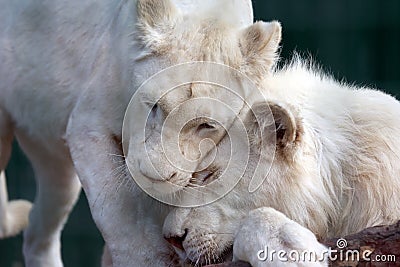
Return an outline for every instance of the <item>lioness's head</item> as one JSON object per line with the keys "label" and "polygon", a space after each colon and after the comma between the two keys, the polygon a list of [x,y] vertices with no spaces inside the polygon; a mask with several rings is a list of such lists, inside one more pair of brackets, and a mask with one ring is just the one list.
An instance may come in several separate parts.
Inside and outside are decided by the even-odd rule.
{"label": "lioness's head", "polygon": [[[260,22],[247,26],[236,22],[233,14],[229,12],[205,12],[201,10],[197,13],[182,14],[170,0],[139,0],[137,5],[138,19],[136,42],[141,46],[142,52],[135,60],[134,69],[134,81],[143,85],[136,95],[135,106],[126,113],[133,114],[131,119],[125,120],[124,133],[124,150],[128,165],[138,175],[148,180],[145,187],[167,193],[177,191],[164,188],[165,182],[184,188],[196,180],[194,173],[200,163],[221,140],[237,115],[241,113],[245,105],[243,99],[248,97],[264,77],[268,75],[276,60],[278,47],[281,39],[281,25],[277,22]],[[209,64],[198,64],[178,65],[187,62],[214,62]],[[164,71],[145,81],[148,77],[164,69]],[[238,77],[238,73],[246,78]]]}
{"label": "lioness's head", "polygon": [[[307,126],[307,121],[303,120],[302,111],[297,108],[286,103],[271,101],[261,101],[253,105],[244,120],[247,131],[247,137],[250,141],[250,152],[246,171],[243,176],[240,169],[230,168],[228,175],[232,177],[243,177],[232,191],[218,201],[201,207],[187,208],[176,208],[170,212],[165,221],[163,230],[165,238],[171,243],[182,260],[203,265],[225,260],[233,244],[235,234],[243,219],[251,210],[261,207],[271,207],[282,212],[286,215],[319,235],[325,235],[328,222],[327,211],[333,207],[324,188],[323,180],[315,178],[320,175],[318,167],[318,158],[312,138],[312,134]],[[229,151],[232,145],[226,135],[220,142],[216,149],[220,151],[220,156],[214,159],[203,172],[208,171],[215,174],[212,178],[218,180],[221,173],[225,170],[230,157]],[[254,178],[264,180],[260,186],[253,194],[249,190],[249,185]]]}

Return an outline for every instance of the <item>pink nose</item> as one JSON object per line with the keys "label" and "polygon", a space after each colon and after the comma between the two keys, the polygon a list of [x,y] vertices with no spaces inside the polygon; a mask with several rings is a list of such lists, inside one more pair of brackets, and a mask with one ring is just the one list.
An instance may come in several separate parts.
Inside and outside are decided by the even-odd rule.
{"label": "pink nose", "polygon": [[187,235],[187,230],[185,230],[185,232],[182,236],[178,236],[164,237],[166,240],[168,242],[173,246],[176,248],[181,249],[179,250],[184,250],[183,246],[183,242],[185,239]]}

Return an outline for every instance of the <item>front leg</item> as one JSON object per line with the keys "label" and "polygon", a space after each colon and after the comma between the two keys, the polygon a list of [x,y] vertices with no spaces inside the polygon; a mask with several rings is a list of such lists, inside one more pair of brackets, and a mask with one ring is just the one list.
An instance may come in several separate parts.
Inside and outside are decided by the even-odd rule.
{"label": "front leg", "polygon": [[[285,215],[272,208],[260,208],[250,212],[240,227],[236,234],[233,247],[234,259],[249,262],[253,267],[270,266],[328,266],[327,261],[327,256],[328,249],[317,241],[317,239],[312,232],[286,217]],[[301,256],[306,255],[306,257]]]}
{"label": "front leg", "polygon": [[120,145],[113,136],[105,131],[98,125],[91,125],[90,122],[99,121],[97,117],[90,117],[88,112],[78,112],[76,116],[72,116],[69,123],[67,133],[67,140],[76,169],[88,200],[93,218],[105,241],[114,267],[145,266],[167,266],[171,263],[168,258],[171,252],[162,236],[161,228],[163,216],[163,207],[151,199],[140,190],[129,176],[124,162],[114,160],[115,155],[121,155]]}
{"label": "front leg", "polygon": [[[136,266],[136,264],[143,266],[179,266],[179,259],[173,249],[166,246],[165,240],[159,238],[159,230],[154,222],[144,219],[135,226],[136,233],[132,242],[134,246],[130,252],[130,258],[131,266]],[[114,267],[110,251],[105,244],[101,264],[102,267]]]}

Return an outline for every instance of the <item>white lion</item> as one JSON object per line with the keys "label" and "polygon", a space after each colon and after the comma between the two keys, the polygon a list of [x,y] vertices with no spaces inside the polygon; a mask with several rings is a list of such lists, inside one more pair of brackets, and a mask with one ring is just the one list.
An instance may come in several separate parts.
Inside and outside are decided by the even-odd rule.
{"label": "white lion", "polygon": [[[14,135],[32,163],[38,184],[35,202],[29,216],[29,224],[24,234],[24,255],[27,266],[62,266],[60,251],[60,237],[62,228],[77,198],[82,186],[88,199],[93,217],[105,240],[111,263],[115,266],[161,266],[170,264],[171,251],[161,234],[162,222],[168,209],[154,207],[151,199],[142,193],[131,181],[126,173],[122,155],[121,134],[124,112],[132,95],[142,82],[158,71],[172,65],[185,62],[206,60],[225,64],[239,69],[258,82],[269,72],[274,62],[282,28],[278,23],[252,23],[251,5],[245,0],[203,1],[177,0],[175,6],[170,0],[82,1],[14,1],[2,0],[0,14],[0,81],[0,171],[4,171],[9,158],[12,140]],[[3,172],[1,177],[0,238],[16,234],[26,226],[30,204],[26,202],[8,202],[5,189]],[[214,92],[200,87],[193,96],[211,96]],[[167,100],[160,109],[171,109],[175,103]],[[186,99],[191,89],[183,92],[177,99]],[[139,152],[130,151],[129,156],[141,159]],[[154,209],[146,218],[142,218],[149,207]],[[166,167],[163,174],[172,174]],[[147,174],[152,170],[139,168]],[[157,148],[152,155],[157,159]],[[158,157],[162,167],[163,158]],[[152,144],[156,149],[158,144]]]}
{"label": "white lion", "polygon": [[[25,233],[24,253],[27,266],[62,266],[60,254],[60,232],[82,186],[88,198],[93,217],[103,236],[110,256],[107,263],[116,266],[169,266],[177,260],[202,263],[218,261],[233,244],[236,233],[250,210],[262,207],[271,207],[281,212],[321,238],[354,232],[369,226],[392,222],[399,217],[399,168],[396,164],[400,154],[400,149],[393,138],[400,132],[399,103],[392,98],[376,91],[351,89],[296,64],[270,75],[270,70],[274,64],[281,35],[280,24],[259,22],[250,26],[247,0],[244,8],[238,8],[240,14],[225,11],[227,16],[194,7],[196,13],[184,14],[171,1],[146,0],[102,2],[90,0],[82,1],[3,1],[0,16],[1,29],[0,72],[1,77],[0,120],[0,170],[4,170],[8,160],[12,137],[16,136],[19,143],[32,162],[38,182],[38,192]],[[255,193],[248,193],[248,184],[251,178],[252,165],[236,188],[221,200],[205,207],[186,209],[174,208],[163,222],[170,209],[153,201],[131,182],[122,156],[121,133],[124,112],[132,95],[141,83],[155,73],[174,64],[202,60],[222,63],[240,70],[262,88],[270,102],[255,103],[253,109],[245,118],[251,141],[251,162],[270,160],[267,152],[276,146],[268,137],[278,141],[275,160],[267,179]],[[152,108],[151,127],[149,138],[150,155],[158,170],[158,174],[142,160],[144,151],[135,151],[135,131],[127,144],[126,159],[155,184],[161,179],[182,183],[205,175],[200,172],[184,173],[170,167],[160,152],[160,127],[167,113],[180,103],[198,97],[224,98],[225,94],[207,87],[188,87],[178,94],[167,96]],[[223,153],[229,144],[225,131],[210,121],[201,120],[193,123],[182,135],[182,153],[198,159],[199,153],[193,149],[204,138],[212,139]],[[25,202],[6,203],[5,193],[0,206],[0,233],[3,237],[15,234],[26,224],[29,204]],[[224,167],[229,155],[217,159],[206,173],[216,173]],[[156,86],[143,96],[143,101],[161,98]],[[268,109],[272,111],[278,131],[269,127]],[[162,222],[165,235],[179,254],[180,260],[162,237]],[[195,107],[211,115],[218,108],[214,106]],[[234,257],[242,260],[240,243]],[[190,1],[182,0],[181,5],[191,10]],[[244,252],[245,260],[255,259],[249,252]],[[253,114],[266,120],[256,124]],[[269,222],[278,226],[288,218],[281,220]],[[207,152],[200,159],[207,162]],[[23,222],[14,226],[13,221]]]}
{"label": "white lion", "polygon": [[[303,245],[310,244],[309,249],[320,251],[321,247],[311,233],[304,232],[302,226],[310,230],[319,240],[329,237],[337,237],[357,232],[371,226],[393,223],[400,219],[400,144],[396,137],[400,135],[400,104],[395,98],[373,89],[356,87],[337,82],[332,78],[314,70],[297,58],[292,63],[275,72],[263,81],[262,90],[267,100],[252,100],[252,108],[243,119],[247,127],[251,148],[248,167],[242,179],[231,192],[218,201],[207,206],[191,208],[176,208],[170,212],[164,224],[164,235],[168,239],[182,259],[203,264],[220,260],[233,245],[235,259],[247,260],[254,266],[269,266],[257,259],[257,251],[269,245],[279,249],[280,244],[288,249],[298,249],[292,241],[297,232],[309,237]],[[205,184],[217,179],[226,167],[230,157],[231,141],[227,136],[217,145],[221,155],[210,165],[200,166],[208,178]],[[257,191],[249,193],[249,184],[253,177],[258,162],[267,177]],[[267,206],[285,214],[281,216],[267,210],[260,210],[246,218],[251,210]],[[228,175],[234,177],[241,176],[240,170],[231,169]],[[301,225],[291,224],[289,218]],[[285,229],[280,225],[289,225]],[[275,151],[274,159],[271,152]]]}

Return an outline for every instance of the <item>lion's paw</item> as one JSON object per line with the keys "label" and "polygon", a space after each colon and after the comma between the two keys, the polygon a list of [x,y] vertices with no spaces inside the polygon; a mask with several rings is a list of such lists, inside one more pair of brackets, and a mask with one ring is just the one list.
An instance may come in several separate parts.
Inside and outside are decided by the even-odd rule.
{"label": "lion's paw", "polygon": [[243,222],[236,234],[233,248],[234,260],[240,260],[248,262],[254,267],[265,266],[327,266],[326,252],[327,248],[318,242],[314,234],[309,230],[291,220],[281,213],[272,208],[260,208],[250,212]]}
{"label": "lion's paw", "polygon": [[22,200],[9,201],[6,205],[6,211],[5,218],[0,219],[2,220],[0,227],[0,239],[14,236],[18,234],[27,227],[29,220],[29,214],[33,204],[28,201]]}

